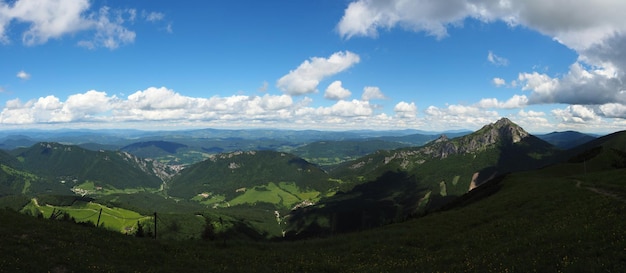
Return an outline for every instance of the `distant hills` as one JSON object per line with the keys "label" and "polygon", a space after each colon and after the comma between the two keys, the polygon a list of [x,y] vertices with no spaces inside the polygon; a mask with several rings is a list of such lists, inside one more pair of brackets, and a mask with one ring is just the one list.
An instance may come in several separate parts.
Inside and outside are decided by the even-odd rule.
{"label": "distant hills", "polygon": [[[101,188],[114,188],[118,189],[133,188],[159,188],[164,181],[174,174],[175,170],[166,165],[161,164],[152,160],[140,158],[125,152],[107,151],[90,151],[74,145],[64,145],[57,143],[42,142],[27,148],[22,148],[11,151],[11,155],[18,160],[6,166],[13,166],[25,172],[32,173],[38,177],[42,187],[46,188],[45,192],[55,192],[55,189],[64,189],[68,191],[73,188],[85,183],[91,183]],[[36,194],[38,190],[32,189],[28,190],[25,184],[24,193]]]}
{"label": "distant hills", "polygon": [[[14,194],[0,193],[0,206],[31,212],[41,208],[41,218],[50,218],[52,210],[72,214],[65,218],[39,219],[0,209],[1,271],[14,272],[208,271],[213,272],[414,272],[625,272],[626,221],[622,214],[626,209],[626,131],[609,134],[564,151],[530,134],[509,120],[502,119],[468,135],[455,138],[441,137],[423,146],[381,151],[341,164],[325,172],[315,165],[293,154],[271,151],[224,153],[192,165],[167,181],[163,191],[118,192],[104,196],[90,195],[77,203],[74,195],[60,196],[41,195],[29,189],[55,172],[47,167],[35,174],[34,162],[49,162],[70,170],[52,158],[78,165],[80,160],[91,162],[98,155],[72,146],[48,143],[0,154],[0,190],[15,190]],[[99,207],[98,202],[113,206],[136,207],[143,214],[118,215],[134,224],[139,221],[148,233],[157,230],[150,223],[159,223],[158,239],[137,238],[94,228],[97,212],[84,209]],[[119,172],[127,172],[135,167],[121,165]],[[93,221],[76,225],[71,219]],[[274,241],[263,241],[263,235],[272,235]],[[16,190],[10,179],[22,183]],[[292,242],[280,242],[283,234]],[[137,227],[130,225],[124,230],[135,231]],[[65,198],[73,202],[51,202]]]}
{"label": "distant hills", "polygon": [[577,132],[573,131],[566,131],[562,132],[554,132],[547,134],[541,135],[537,135],[537,137],[559,148],[564,150],[569,149],[596,139],[596,137],[590,135]]}
{"label": "distant hills", "polygon": [[[614,168],[625,165],[626,158],[618,140],[606,142],[607,136],[567,149],[590,136],[572,132],[564,132],[535,137],[510,120],[503,118],[472,133],[451,131],[447,134],[425,135],[410,131],[385,132],[365,131],[339,132],[253,130],[200,130],[152,133],[129,131],[111,135],[111,139],[103,143],[87,142],[80,145],[44,142],[0,152],[0,196],[19,195],[28,199],[48,196],[85,196],[103,204],[144,213],[157,209],[179,215],[209,211],[237,226],[256,231],[260,237],[290,236],[295,238],[347,232],[375,227],[420,216],[440,209],[484,184],[514,172],[532,170],[560,162],[583,163],[583,170],[598,171],[599,165]],[[89,131],[51,134],[55,137],[96,141],[103,137]],[[33,140],[44,136],[35,134],[11,139]],[[33,211],[37,205],[31,202],[29,210]],[[115,150],[97,149],[114,146]],[[52,197],[54,201],[66,197]]]}
{"label": "distant hills", "polygon": [[[61,130],[51,131],[29,130],[0,132],[0,149],[9,150],[29,147],[39,142],[54,142],[70,145],[76,145],[93,151],[106,150],[119,150],[128,152],[142,158],[151,158],[162,163],[178,165],[188,165],[207,159],[209,155],[239,151],[248,151],[269,150],[293,153],[306,158],[312,162],[322,165],[334,164],[359,157],[380,148],[384,149],[422,145],[443,133],[453,136],[467,134],[469,131],[431,132],[415,130],[375,131],[368,130],[336,132],[332,131],[300,130],[280,130],[260,129],[240,130],[200,129],[198,130],[170,131],[106,130]],[[307,145],[315,145],[316,142],[331,142],[339,145],[340,152],[346,149],[340,146],[356,146],[358,152],[347,155],[330,150],[330,154],[308,156],[310,149]]]}

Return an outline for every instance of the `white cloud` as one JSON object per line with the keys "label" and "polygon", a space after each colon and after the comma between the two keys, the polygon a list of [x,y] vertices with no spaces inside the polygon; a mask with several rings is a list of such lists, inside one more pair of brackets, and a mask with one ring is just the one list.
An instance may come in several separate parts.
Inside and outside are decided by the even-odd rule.
{"label": "white cloud", "polygon": [[345,117],[365,117],[373,115],[373,106],[366,101],[354,100],[349,101],[341,100],[329,107],[320,107],[315,109],[315,113],[320,116]]}
{"label": "white cloud", "polygon": [[28,73],[22,70],[20,71],[16,74],[16,78],[17,77],[23,80],[29,80],[31,77],[32,76]]}
{"label": "white cloud", "polygon": [[502,108],[506,109],[519,108],[526,106],[528,103],[528,98],[523,95],[515,95],[508,100],[504,102],[500,102],[495,98],[491,98],[481,99],[477,105],[478,107],[483,108]]}
{"label": "white cloud", "polygon": [[547,103],[590,104],[602,104],[614,102],[618,102],[622,103],[626,102],[626,96],[625,87],[620,78],[616,77],[616,72],[611,73],[605,69],[585,69],[583,65],[577,62],[571,65],[568,73],[561,78],[553,78],[545,74],[540,74],[536,72],[530,73],[520,73],[518,80],[523,85],[522,90],[531,90],[530,103],[534,104]]}
{"label": "white cloud", "polygon": [[605,117],[626,119],[626,106],[625,104],[613,103],[609,103],[607,104],[601,105],[599,106],[600,114]]}
{"label": "white cloud", "polygon": [[287,94],[292,95],[300,95],[317,92],[317,87],[321,80],[339,73],[349,68],[360,61],[360,57],[358,55],[348,51],[343,52],[337,52],[333,54],[328,58],[317,57],[313,57],[309,60],[304,61],[299,67],[294,70],[292,70],[286,75],[280,78],[277,82],[277,87]]}
{"label": "white cloud", "polygon": [[79,42],[79,45],[92,49],[96,47],[101,46],[111,49],[115,49],[122,45],[135,42],[136,33],[127,29],[123,25],[127,19],[125,19],[124,15],[132,17],[132,13],[126,14],[121,11],[115,11],[111,12],[110,8],[106,7],[102,7],[97,14],[91,14],[88,26],[96,30],[96,34],[92,40],[84,40]]}
{"label": "white cloud", "polygon": [[376,36],[379,29],[388,29],[398,25],[414,31],[424,31],[431,35],[441,38],[447,36],[446,25],[460,20],[467,16],[467,11],[465,11],[467,4],[462,1],[438,1],[416,0],[412,1],[394,0],[376,1],[378,0],[358,0],[349,4],[341,20],[337,25],[337,29],[341,36],[348,38],[355,36]]}
{"label": "white cloud", "polygon": [[564,0],[542,1],[512,0],[504,1],[482,0],[471,1],[467,0],[441,1],[417,0],[412,1],[396,0],[356,0],[349,4],[337,26],[340,35],[349,38],[353,36],[375,36],[378,30],[400,26],[412,31],[420,32],[422,31],[440,38],[447,36],[447,27],[460,24],[467,18],[472,18],[487,22],[498,20],[504,21],[511,25],[523,25],[555,38],[562,43],[578,50],[586,48],[598,42],[611,37],[626,30],[626,19],[621,11],[626,10],[626,2],[619,0],[588,1],[582,0]]}
{"label": "white cloud", "polygon": [[496,77],[492,79],[492,83],[497,87],[501,87],[506,85],[506,81],[505,80],[501,78]]}
{"label": "white cloud", "polygon": [[511,119],[526,130],[529,131],[542,132],[555,131],[554,124],[550,123],[548,119],[545,116],[547,115],[543,112],[533,111],[534,110],[524,111],[522,108],[517,114],[517,116],[511,117]]}
{"label": "white cloud", "polygon": [[[76,123],[85,124],[110,124],[109,126],[128,126],[128,122],[142,121],[136,125],[151,124],[179,126],[183,124],[190,126],[266,126],[286,128],[334,128],[338,129],[357,128],[393,128],[400,125],[407,126],[400,116],[394,118],[383,113],[375,113],[376,107],[367,101],[357,100],[340,100],[330,106],[311,107],[312,99],[305,97],[295,102],[290,94],[254,96],[236,95],[225,97],[216,96],[208,98],[186,96],[164,87],[151,87],[133,93],[124,98],[119,98],[114,95],[108,95],[104,92],[93,90],[69,96],[65,101],[53,96],[43,97],[23,102],[18,99],[7,101],[0,114],[0,124],[7,126],[20,124],[38,126],[43,124],[62,123],[69,125]],[[396,108],[405,114],[409,113],[413,104],[409,104],[408,108],[401,105]]]}
{"label": "white cloud", "polygon": [[15,20],[29,25],[28,29],[22,35],[22,40],[25,45],[33,45],[45,43],[51,38],[58,38],[66,34],[86,29],[89,23],[82,15],[88,9],[90,4],[88,0],[72,0],[66,1],[42,0],[38,1],[18,0],[11,5],[0,2],[0,22],[5,22],[0,24],[0,36],[7,40],[5,32],[11,21]]}
{"label": "white cloud", "polygon": [[394,111],[398,117],[403,118],[413,118],[416,116],[417,112],[417,107],[414,102],[409,103],[402,101],[401,101],[394,107]]}
{"label": "white cloud", "polygon": [[542,117],[546,115],[544,112],[532,111],[533,110],[525,111],[523,109],[518,112],[518,114],[519,116],[524,117],[530,117],[534,118],[538,117]]}
{"label": "white cloud", "polygon": [[[502,21],[512,26],[523,26],[548,36],[578,53],[578,59],[564,76],[554,77],[536,72],[521,72],[517,81],[511,81],[511,87],[522,86],[523,90],[531,91],[528,104],[563,103],[576,105],[620,103],[626,103],[626,60],[625,56],[626,40],[626,16],[622,15],[626,7],[626,1],[616,0],[589,1],[583,0],[564,0],[542,1],[512,0],[505,1],[479,0],[474,1],[466,0],[442,1],[417,0],[413,1],[397,0],[355,0],[349,4],[337,26],[337,30],[342,37],[349,38],[356,36],[377,36],[379,29],[388,29],[398,26],[410,31],[421,32],[441,38],[448,35],[446,28],[461,25],[466,18],[471,18],[485,22]],[[487,55],[488,61],[496,64],[507,64],[506,60],[491,52]],[[494,84],[499,87],[504,81],[494,79]]]}
{"label": "white cloud", "polygon": [[501,57],[495,54],[491,51],[488,52],[487,60],[491,63],[497,66],[507,66],[508,64],[508,59]]}
{"label": "white cloud", "polygon": [[145,14],[145,18],[147,21],[154,22],[158,21],[163,20],[165,16],[163,13],[157,12],[150,12]]}
{"label": "white cloud", "polygon": [[[9,43],[11,39],[7,35],[7,30],[13,22],[25,24],[28,28],[22,34],[22,41],[25,45],[32,46],[46,43],[47,41],[80,32],[90,32],[94,34],[91,38],[80,40],[77,45],[89,48],[105,47],[110,49],[114,49],[122,45],[135,42],[136,33],[124,26],[135,21],[137,13],[135,9],[114,9],[104,6],[95,11],[91,11],[91,2],[87,0],[40,0],[36,1],[26,0],[18,0],[10,4],[0,1],[0,42]],[[146,19],[153,21],[163,17],[163,13],[148,13]]]}
{"label": "white cloud", "polygon": [[427,115],[425,120],[427,124],[443,124],[447,128],[435,128],[438,130],[461,129],[479,128],[484,125],[492,122],[500,117],[496,111],[485,110],[475,106],[450,105],[445,108],[441,108],[434,106],[430,106],[423,112]]}
{"label": "white cloud", "polygon": [[130,95],[125,99],[109,96],[105,93],[93,90],[80,94],[71,95],[65,102],[54,96],[43,97],[23,103],[18,99],[8,101],[0,114],[0,124],[24,124],[86,122],[169,121],[183,120],[190,121],[225,120],[242,120],[252,121],[258,119],[268,120],[281,118],[288,119],[295,108],[291,96],[286,95],[276,96],[269,95],[259,96],[244,96],[238,95],[226,97],[197,98],[184,96],[164,87],[159,88],[151,87],[145,90],[138,91]]}
{"label": "white cloud", "polygon": [[342,87],[342,82],[340,81],[333,81],[327,88],[324,95],[325,98],[333,100],[342,100],[347,98],[351,96],[351,92],[349,90]]}
{"label": "white cloud", "polygon": [[379,87],[371,86],[366,86],[363,91],[362,98],[362,100],[366,101],[373,100],[379,100],[386,99],[386,97],[382,92]]}
{"label": "white cloud", "polygon": [[594,112],[594,110],[586,106],[580,105],[570,105],[563,109],[556,109],[552,110],[552,114],[563,122],[568,123],[580,123],[597,122],[602,119]]}

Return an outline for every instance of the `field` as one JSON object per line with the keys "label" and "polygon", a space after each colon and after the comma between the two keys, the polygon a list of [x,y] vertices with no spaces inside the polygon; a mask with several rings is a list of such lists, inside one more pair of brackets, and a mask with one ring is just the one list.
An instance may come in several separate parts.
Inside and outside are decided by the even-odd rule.
{"label": "field", "polygon": [[302,191],[293,183],[281,182],[277,184],[270,181],[266,186],[257,186],[251,189],[246,189],[244,193],[238,196],[228,203],[233,206],[237,205],[248,204],[252,205],[258,202],[264,202],[279,205],[286,209],[291,209],[294,205],[303,201],[318,201],[321,193],[317,191]]}
{"label": "field", "polygon": [[[77,201],[70,206],[66,206],[40,205],[34,197],[30,203],[23,208],[22,211],[32,215],[40,215],[44,218],[50,218],[55,213],[66,213],[77,222],[87,222],[96,225],[100,216],[100,220],[99,225],[105,228],[127,234],[133,234],[137,227],[137,223],[151,219],[151,216],[143,216],[136,212],[120,208],[110,208],[97,203]],[[103,212],[100,215],[100,209]]]}

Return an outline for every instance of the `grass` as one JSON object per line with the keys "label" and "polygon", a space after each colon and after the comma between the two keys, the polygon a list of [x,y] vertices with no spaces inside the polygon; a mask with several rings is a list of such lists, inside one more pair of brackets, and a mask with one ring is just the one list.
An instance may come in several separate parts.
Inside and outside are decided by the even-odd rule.
{"label": "grass", "polygon": [[112,208],[99,204],[91,202],[86,202],[78,201],[70,206],[39,205],[36,199],[32,199],[30,203],[25,206],[21,211],[28,211],[31,215],[41,214],[43,218],[50,218],[53,212],[59,211],[63,213],[68,213],[70,217],[74,218],[76,222],[88,222],[96,225],[98,221],[98,217],[102,208],[102,213],[100,216],[100,225],[108,229],[123,233],[133,233],[136,228],[138,221],[144,221],[152,217],[140,215],[136,212],[120,208]]}
{"label": "grass", "polygon": [[142,187],[136,188],[129,188],[119,189],[113,186],[109,185],[99,186],[97,182],[91,181],[87,181],[78,185],[73,188],[76,192],[80,192],[85,193],[89,195],[100,195],[123,194],[132,194],[140,192],[152,192],[154,193],[159,192],[159,188],[146,188]]}
{"label": "grass", "polygon": [[622,272],[626,271],[626,219],[622,216],[626,208],[626,203],[614,198],[598,194],[575,184],[582,178],[593,179],[620,186],[626,177],[626,172],[600,172],[586,175],[563,175],[559,168],[549,168],[538,171],[513,174],[504,178],[498,191],[494,194],[464,206],[429,214],[423,217],[375,229],[323,238],[291,242],[250,242],[218,237],[215,241],[175,241],[134,238],[101,230],[20,215],[7,211],[0,211],[0,242],[0,272],[88,271],[93,272],[170,272],[175,271],[198,272]]}
{"label": "grass", "polygon": [[297,187],[295,183],[281,182],[277,184],[270,181],[267,185],[261,186],[256,186],[253,188],[245,190],[245,192],[228,202],[232,206],[247,204],[253,205],[259,202],[263,202],[278,205],[285,209],[291,209],[296,204],[305,200],[317,201],[320,196],[320,192],[311,190],[307,191],[301,191],[301,189]]}

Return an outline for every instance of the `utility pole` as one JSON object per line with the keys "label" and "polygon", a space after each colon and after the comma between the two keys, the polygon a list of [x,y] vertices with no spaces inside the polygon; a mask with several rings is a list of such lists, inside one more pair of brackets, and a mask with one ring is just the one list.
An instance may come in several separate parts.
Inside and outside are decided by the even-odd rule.
{"label": "utility pole", "polygon": [[156,241],[157,237],[157,212],[154,212],[154,238]]}
{"label": "utility pole", "polygon": [[96,227],[99,227],[99,223],[101,218],[102,210],[102,208],[100,208],[100,209],[97,221]]}

